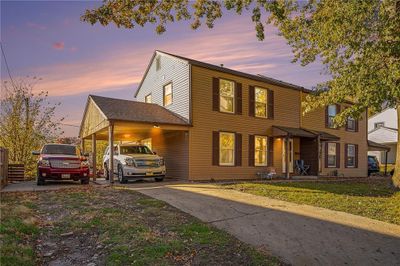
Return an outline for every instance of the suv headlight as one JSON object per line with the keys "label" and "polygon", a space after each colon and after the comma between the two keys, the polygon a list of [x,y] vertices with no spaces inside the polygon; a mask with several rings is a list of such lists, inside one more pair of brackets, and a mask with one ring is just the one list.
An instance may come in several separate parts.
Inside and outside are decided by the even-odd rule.
{"label": "suv headlight", "polygon": [[163,158],[160,158],[159,163],[160,166],[164,166],[165,164],[165,162]]}
{"label": "suv headlight", "polygon": [[39,166],[46,167],[50,167],[50,164],[48,159],[40,159],[39,162]]}
{"label": "suv headlight", "polygon": [[82,160],[81,163],[81,167],[89,167],[89,161],[87,160]]}
{"label": "suv headlight", "polygon": [[131,158],[125,158],[125,162],[127,166],[135,166],[136,168],[135,160]]}

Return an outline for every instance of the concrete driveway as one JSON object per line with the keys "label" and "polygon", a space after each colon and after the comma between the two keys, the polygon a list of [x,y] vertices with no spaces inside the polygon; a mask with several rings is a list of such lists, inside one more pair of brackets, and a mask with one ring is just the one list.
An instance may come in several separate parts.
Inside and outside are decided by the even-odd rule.
{"label": "concrete driveway", "polygon": [[276,256],[293,265],[400,265],[400,226],[345,213],[304,205],[300,205],[283,201],[271,199],[231,190],[221,189],[215,186],[207,184],[175,183],[157,183],[129,184],[125,187],[166,202],[198,218],[230,233],[245,242],[262,249]]}

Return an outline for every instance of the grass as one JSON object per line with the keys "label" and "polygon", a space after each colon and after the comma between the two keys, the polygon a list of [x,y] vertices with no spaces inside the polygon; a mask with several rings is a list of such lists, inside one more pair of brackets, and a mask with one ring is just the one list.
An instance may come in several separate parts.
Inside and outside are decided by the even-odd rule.
{"label": "grass", "polygon": [[[60,263],[78,249],[73,248],[78,243],[86,247],[82,251],[77,247],[83,258],[79,261],[74,261],[75,264],[86,264],[89,260],[101,265],[189,265],[193,264],[212,265],[281,265],[279,260],[249,246],[241,242],[227,233],[217,229],[165,203],[132,191],[108,188],[86,188],[80,189],[66,190],[54,192],[39,192],[35,194],[23,195],[25,199],[21,201],[21,194],[7,194],[2,203],[1,234],[1,265],[26,265],[47,264],[56,260]],[[53,256],[41,258],[36,243],[47,243],[49,242],[57,243]],[[38,213],[47,226],[38,226],[39,223],[28,222]],[[101,253],[96,247],[102,246]],[[97,260],[91,259],[98,254]],[[23,210],[23,216],[18,210]],[[71,236],[64,235],[72,232]]]}
{"label": "grass", "polygon": [[306,204],[349,213],[367,217],[395,224],[400,224],[400,191],[394,189],[390,186],[390,182],[385,180],[366,180],[364,181],[326,182],[290,182],[268,183],[242,183],[230,185],[224,185],[224,188],[229,188],[252,194],[302,204]]}

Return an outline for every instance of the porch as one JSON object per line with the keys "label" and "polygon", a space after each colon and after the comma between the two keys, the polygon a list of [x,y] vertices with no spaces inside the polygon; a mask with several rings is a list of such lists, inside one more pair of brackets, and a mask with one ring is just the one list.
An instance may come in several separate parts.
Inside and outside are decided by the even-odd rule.
{"label": "porch", "polygon": [[[97,162],[102,159],[102,153],[98,150],[99,146],[97,141],[104,141],[108,146],[112,146],[118,143],[123,143],[128,142],[146,145],[151,149],[164,158],[167,169],[167,173],[166,178],[171,177],[183,179],[187,178],[188,172],[188,130],[190,126],[185,119],[158,105],[154,104],[89,95],[80,130],[80,137],[82,140],[82,148],[89,142],[91,155],[90,160],[93,167],[93,180],[96,180],[97,168],[103,166],[103,162]],[[114,175],[113,171],[115,162],[114,155],[114,149],[110,149],[109,171],[110,183],[114,183]],[[102,145],[103,151],[106,147]]]}
{"label": "porch", "polygon": [[312,130],[301,128],[297,128],[278,126],[272,126],[272,136],[275,138],[282,138],[282,171],[286,178],[290,178],[292,176],[304,175],[304,172],[296,168],[296,161],[303,161],[304,165],[308,167],[307,171],[307,176],[320,176],[322,169],[322,146],[325,141],[338,141],[341,139],[334,135],[325,132]]}

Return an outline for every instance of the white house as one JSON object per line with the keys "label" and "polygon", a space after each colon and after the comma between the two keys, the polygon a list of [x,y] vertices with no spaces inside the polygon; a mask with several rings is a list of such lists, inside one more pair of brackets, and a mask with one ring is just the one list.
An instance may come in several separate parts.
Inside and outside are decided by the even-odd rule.
{"label": "white house", "polygon": [[368,155],[375,155],[381,163],[386,163],[386,159],[388,164],[394,164],[396,159],[397,144],[398,136],[397,113],[396,109],[392,108],[388,108],[383,111],[370,117],[368,120],[368,140],[391,147],[387,155],[387,159],[384,151],[370,151]]}

